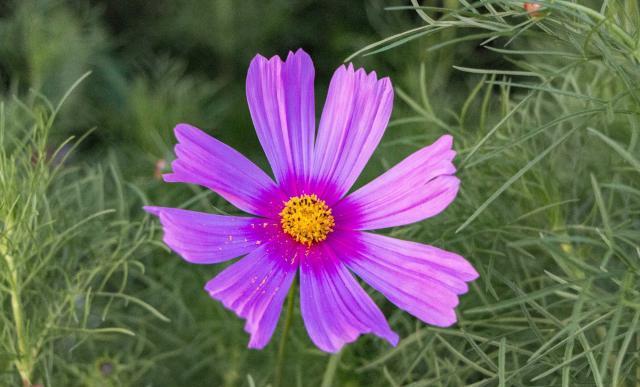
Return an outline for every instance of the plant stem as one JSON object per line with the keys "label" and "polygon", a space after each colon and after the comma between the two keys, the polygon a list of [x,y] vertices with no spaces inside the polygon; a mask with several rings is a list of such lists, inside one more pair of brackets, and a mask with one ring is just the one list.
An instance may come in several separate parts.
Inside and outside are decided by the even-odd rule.
{"label": "plant stem", "polygon": [[274,387],[280,387],[282,383],[283,370],[284,364],[284,357],[287,337],[291,326],[293,314],[296,283],[295,278],[289,290],[287,298],[287,307],[285,319],[285,323],[279,344],[277,358],[274,381]]}
{"label": "plant stem", "polygon": [[330,356],[324,373],[322,382],[321,387],[330,387],[334,385],[334,380],[337,368],[339,364],[342,355],[342,351],[337,353]]}
{"label": "plant stem", "polygon": [[[9,273],[9,286],[11,302],[18,352],[18,356],[15,361],[15,365],[20,375],[24,386],[31,386],[31,374],[32,370],[30,365],[29,356],[25,340],[24,329],[24,321],[22,307],[19,294],[18,273],[13,257],[9,253],[6,241],[10,238],[6,234],[1,242],[0,240],[0,252],[4,257],[7,264],[7,269]],[[9,229],[8,222],[6,229]]]}

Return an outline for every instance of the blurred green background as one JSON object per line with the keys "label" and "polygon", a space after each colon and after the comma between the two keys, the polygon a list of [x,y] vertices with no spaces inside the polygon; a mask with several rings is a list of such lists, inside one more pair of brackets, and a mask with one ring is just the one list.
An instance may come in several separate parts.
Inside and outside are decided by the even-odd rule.
{"label": "blurred green background", "polygon": [[[223,0],[219,1],[175,1],[158,2],[130,1],[78,2],[45,1],[5,2],[2,11],[2,82],[7,91],[19,92],[34,88],[55,102],[85,71],[93,71],[90,79],[72,97],[58,123],[61,127],[73,126],[76,132],[95,126],[99,128],[94,137],[98,149],[104,149],[103,144],[118,145],[136,143],[151,157],[168,156],[172,139],[171,130],[175,122],[188,121],[208,130],[217,129],[221,138],[246,151],[255,151],[257,144],[244,98],[244,80],[250,59],[258,53],[268,56],[282,55],[301,46],[312,54],[316,65],[317,85],[321,96],[333,70],[351,53],[409,19],[406,15],[381,14],[382,2],[347,3],[340,1],[278,1],[247,4]],[[385,66],[370,60],[368,68],[387,74],[394,64],[388,57]]]}
{"label": "blurred green background", "polygon": [[[549,2],[539,15],[526,14],[520,1],[462,1],[404,2],[324,0],[242,2],[229,0],[91,1],[18,0],[0,2],[1,189],[2,240],[0,251],[18,262],[2,269],[0,385],[21,385],[17,369],[28,368],[33,386],[266,386],[273,382],[282,321],[265,351],[248,350],[242,321],[207,296],[202,285],[225,266],[191,266],[163,247],[157,222],[141,212],[144,204],[172,206],[219,213],[239,213],[214,194],[198,187],[162,183],[157,175],[172,160],[173,126],[181,121],[194,124],[239,150],[266,169],[267,163],[256,138],[245,100],[245,73],[254,54],[282,56],[302,46],[313,58],[316,71],[316,112],[320,113],[331,74],[346,58],[393,81],[396,91],[392,122],[357,186],[447,132],[454,134],[462,189],[456,202],[439,217],[384,234],[441,246],[468,257],[482,276],[461,299],[459,324],[447,330],[426,326],[368,289],[403,340],[395,350],[376,337],[364,336],[333,357],[316,350],[305,333],[297,306],[284,360],[284,386],[456,386],[559,385],[636,386],[640,376],[640,246],[640,126],[639,13],[637,2],[617,1]],[[19,300],[26,320],[16,325],[12,301]],[[52,112],[73,84],[90,71],[66,99],[58,115]],[[50,155],[72,135],[73,139],[54,158]],[[77,145],[62,164],[58,163],[73,143]]]}

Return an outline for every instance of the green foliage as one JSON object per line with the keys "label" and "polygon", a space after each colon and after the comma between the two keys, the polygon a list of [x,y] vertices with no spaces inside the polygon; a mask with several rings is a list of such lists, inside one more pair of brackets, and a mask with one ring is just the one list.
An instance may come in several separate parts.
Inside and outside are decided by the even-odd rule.
{"label": "green foliage", "polygon": [[[481,42],[479,49],[502,55],[502,66],[467,67],[464,58],[456,68],[471,81],[468,99],[449,101],[445,107],[429,101],[435,90],[425,87],[431,81],[423,70],[413,91],[398,93],[414,114],[397,119],[396,125],[437,125],[452,132],[457,142],[462,190],[457,202],[436,225],[418,225],[410,231],[398,231],[396,235],[428,241],[442,239],[471,259],[482,272],[474,293],[464,298],[458,329],[419,328],[413,336],[401,342],[393,356],[385,354],[362,368],[387,378],[391,384],[434,385],[631,385],[640,378],[638,364],[640,244],[640,226],[635,218],[640,210],[638,125],[640,105],[636,96],[640,79],[638,61],[639,11],[626,3],[609,2],[602,14],[575,3],[557,1],[545,4],[537,17],[524,13],[521,3],[507,2],[449,4],[437,20],[427,15],[435,10],[426,7],[416,8],[426,26],[369,47],[364,52],[384,53],[400,40],[423,39],[420,35],[433,30],[450,33],[449,40],[432,39],[427,52],[456,48],[450,45],[468,41]],[[432,133],[409,136],[405,129],[394,143],[399,146],[425,143]]]}
{"label": "green foliage", "polygon": [[[16,100],[6,105],[0,104],[0,228],[0,256],[2,260],[0,275],[0,302],[7,311],[0,318],[0,338],[2,357],[3,383],[17,385],[14,370],[18,371],[24,385],[43,381],[47,385],[65,380],[65,367],[79,347],[106,340],[116,335],[135,336],[127,324],[112,317],[112,309],[122,309],[123,301],[143,308],[165,318],[143,301],[123,293],[130,276],[140,275],[145,268],[135,257],[149,236],[139,224],[129,219],[126,197],[134,192],[121,187],[120,174],[114,169],[92,168],[68,161],[78,142],[71,139],[54,148],[48,140],[48,134],[60,107],[53,108],[45,99],[30,106]],[[88,358],[102,356],[102,350],[98,350]],[[57,370],[52,380],[51,370]]]}
{"label": "green foliage", "polygon": [[[445,329],[427,326],[370,292],[402,339],[396,348],[367,335],[332,357],[314,348],[303,327],[297,302],[283,360],[283,385],[362,386],[576,386],[634,386],[640,378],[640,91],[640,9],[636,1],[545,1],[537,14],[528,14],[519,0],[413,2],[384,8],[382,2],[302,1],[247,4],[229,1],[96,2],[90,7],[74,1],[29,0],[0,5],[0,92],[0,254],[0,384],[17,385],[21,379],[48,385],[113,386],[125,385],[264,386],[274,382],[283,317],[271,343],[264,351],[247,350],[243,322],[202,291],[202,285],[223,267],[187,265],[162,245],[158,224],[140,211],[148,203],[219,213],[238,212],[216,195],[201,188],[161,183],[154,175],[156,161],[171,158],[172,128],[180,120],[196,124],[265,165],[244,102],[244,77],[250,58],[258,52],[269,56],[302,46],[315,57],[317,95],[322,96],[332,70],[345,58],[392,78],[396,89],[393,121],[358,185],[362,184],[444,133],[453,133],[462,188],[457,201],[439,217],[384,233],[457,251],[469,259],[482,275],[461,299],[458,325]],[[68,94],[68,88],[88,70],[93,72]],[[62,110],[41,95],[56,101],[67,99]]]}

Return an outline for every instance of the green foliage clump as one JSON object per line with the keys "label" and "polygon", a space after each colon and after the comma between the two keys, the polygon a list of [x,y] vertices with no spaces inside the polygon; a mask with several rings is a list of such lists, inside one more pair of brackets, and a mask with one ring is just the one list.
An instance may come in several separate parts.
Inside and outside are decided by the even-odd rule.
{"label": "green foliage clump", "polygon": [[[18,100],[0,104],[0,256],[3,264],[0,273],[0,303],[6,311],[0,317],[1,380],[8,385],[16,385],[14,369],[26,387],[38,382],[47,385],[64,381],[67,376],[76,381],[78,364],[68,364],[79,358],[90,363],[108,354],[109,343],[116,335],[131,336],[136,334],[128,327],[136,324],[116,317],[126,303],[141,306],[163,318],[155,309],[135,297],[124,293],[130,277],[143,273],[145,267],[135,258],[150,235],[128,216],[129,211],[126,196],[133,192],[122,186],[120,175],[116,169],[89,168],[72,154],[80,141],[70,139],[54,148],[49,141],[49,133],[61,106],[54,107],[47,101],[36,97],[29,106]],[[93,346],[95,352],[88,353],[82,348]]]}

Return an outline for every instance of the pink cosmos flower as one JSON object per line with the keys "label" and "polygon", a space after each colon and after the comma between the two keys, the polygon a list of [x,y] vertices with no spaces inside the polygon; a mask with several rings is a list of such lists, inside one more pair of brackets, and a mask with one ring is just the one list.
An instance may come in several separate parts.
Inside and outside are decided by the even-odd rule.
{"label": "pink cosmos flower", "polygon": [[245,330],[251,335],[249,348],[262,348],[268,343],[275,329],[286,296],[295,276],[299,272],[301,313],[310,338],[322,350],[334,353],[363,333],[372,333],[396,345],[399,337],[390,328],[383,314],[353,276],[353,272],[399,307],[428,324],[445,327],[455,323],[458,296],[468,291],[467,283],[479,275],[463,257],[428,245],[396,239],[364,231],[388,228],[416,222],[440,213],[455,199],[460,182],[454,175],[452,137],[446,134],[431,145],[417,151],[370,183],[347,195],[381,139],[392,111],[393,91],[390,80],[349,66],[340,66],[334,73],[316,136],[314,98],[314,67],[309,55],[299,49],[283,62],[278,56],[267,59],[259,55],[251,61],[246,84],[248,104],[258,137],[275,175],[275,181],[240,153],[192,126],[181,124],[175,128],[177,158],[172,164],[172,173],[164,175],[164,181],[197,184],[213,190],[241,210],[254,216],[224,216],[173,208],[145,207],[147,211],[159,217],[164,230],[164,242],[188,262],[199,264],[213,264],[244,256],[207,283],[206,291],[246,321]]}

